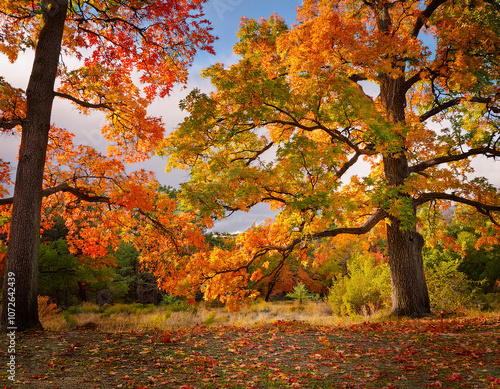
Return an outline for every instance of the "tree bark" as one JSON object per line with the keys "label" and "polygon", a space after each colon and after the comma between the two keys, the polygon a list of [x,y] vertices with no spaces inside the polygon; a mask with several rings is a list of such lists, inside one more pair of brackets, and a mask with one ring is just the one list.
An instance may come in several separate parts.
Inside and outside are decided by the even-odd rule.
{"label": "tree bark", "polygon": [[420,317],[430,313],[430,302],[425,277],[423,265],[422,250],[424,243],[424,239],[416,230],[404,231],[401,228],[400,221],[395,218],[391,218],[391,225],[387,225],[387,234],[392,293],[392,314],[399,316]]}
{"label": "tree bark", "polygon": [[[403,229],[401,220],[394,216],[390,216],[387,228],[388,249],[392,291],[392,313],[399,316],[420,317],[430,312],[430,302],[424,272],[422,250],[424,243],[424,238],[416,231],[416,222],[409,228]],[[390,120],[395,124],[405,121],[405,81],[403,77],[394,79],[388,75],[381,86],[381,100],[385,107]],[[404,148],[403,138],[401,138],[401,151],[394,153],[389,153],[383,157],[385,175],[389,187],[397,187],[403,185],[410,174],[407,157]],[[412,203],[412,216],[416,221],[416,206]],[[405,197],[413,202],[408,194],[400,193],[398,196]]]}
{"label": "tree bark", "polygon": [[[44,23],[39,36],[32,70],[27,90],[27,114],[22,126],[22,135],[14,195],[12,217],[8,244],[7,259],[3,285],[3,302],[0,323],[1,329],[16,327],[18,331],[42,328],[38,317],[37,294],[38,258],[43,178],[54,93],[54,89],[68,4],[68,0],[41,1],[43,11]],[[9,288],[6,281],[8,277],[15,279],[15,321],[9,320],[7,299]]]}

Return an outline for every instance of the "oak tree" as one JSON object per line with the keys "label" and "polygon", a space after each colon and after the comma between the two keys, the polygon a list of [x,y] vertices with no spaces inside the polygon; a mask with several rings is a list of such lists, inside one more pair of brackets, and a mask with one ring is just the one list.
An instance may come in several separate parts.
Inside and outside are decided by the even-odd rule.
{"label": "oak tree", "polygon": [[[208,256],[196,259],[202,268],[200,278],[207,298],[220,298],[237,306],[239,300],[254,297],[247,289],[249,280],[257,280],[274,272],[269,263],[280,265],[292,255],[302,256],[305,266],[311,261],[307,244],[345,234],[364,234],[376,227],[385,226],[392,285],[392,310],[395,315],[421,316],[431,312],[422,259],[423,238],[419,231],[419,208],[427,204],[442,206],[452,203],[462,204],[473,209],[490,228],[494,239],[498,239],[499,230],[500,193],[486,178],[474,177],[471,161],[476,156],[488,157],[492,168],[500,155],[500,4],[493,0],[306,0],[299,9],[297,23],[290,28],[276,15],[259,21],[243,19],[234,50],[240,60],[232,66],[217,64],[204,70],[203,75],[211,79],[215,91],[208,94],[195,89],[180,105],[190,114],[167,141],[165,153],[170,153],[169,166],[190,169],[191,180],[183,186],[183,201],[202,214],[221,219],[238,210],[246,211],[264,201],[278,212],[274,220],[255,226],[239,236],[235,250],[214,249]],[[367,92],[367,87],[378,90],[376,94]],[[355,170],[361,163],[366,172]]]}
{"label": "oak tree", "polygon": [[[148,115],[147,107],[156,96],[165,97],[176,83],[186,81],[188,65],[198,50],[213,51],[209,23],[203,19],[203,0],[129,0],[121,1],[99,0],[69,0],[13,1],[0,0],[0,52],[14,62],[22,51],[33,48],[35,56],[26,92],[12,87],[4,78],[0,78],[0,131],[21,133],[21,141],[13,199],[0,199],[0,205],[12,206],[12,211],[3,209],[2,215],[8,214],[10,221],[5,277],[14,275],[15,281],[15,319],[9,322],[7,298],[9,289],[4,281],[1,324],[3,328],[15,326],[19,330],[39,327],[36,290],[37,260],[43,199],[58,193],[65,212],[74,214],[75,219],[69,219],[68,226],[73,233],[75,243],[96,258],[106,244],[115,244],[115,229],[137,213],[146,219],[157,205],[168,201],[154,195],[158,185],[145,171],[127,174],[123,163],[142,160],[148,157],[163,137],[163,126],[160,119]],[[107,120],[101,131],[110,143],[107,155],[102,155],[90,146],[73,144],[71,133],[50,125],[54,98],[71,101],[84,115],[93,111],[102,111]],[[0,180],[8,181],[7,166],[0,160]],[[49,220],[52,205],[44,204],[44,219]],[[78,61],[76,68],[70,68],[68,58]],[[126,210],[125,217],[117,211],[118,207]]]}

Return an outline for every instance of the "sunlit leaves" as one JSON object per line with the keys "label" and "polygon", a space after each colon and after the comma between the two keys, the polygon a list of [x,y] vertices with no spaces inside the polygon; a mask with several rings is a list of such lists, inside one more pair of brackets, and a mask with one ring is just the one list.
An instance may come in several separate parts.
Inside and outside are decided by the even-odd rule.
{"label": "sunlit leaves", "polygon": [[[22,51],[35,48],[44,22],[50,27],[52,10],[68,6],[62,42],[49,42],[56,48],[62,43],[59,67],[54,91],[49,90],[43,98],[55,97],[70,100],[82,114],[103,113],[106,121],[100,130],[109,144],[106,155],[90,146],[73,144],[73,134],[54,125],[50,132],[43,187],[42,230],[52,227],[54,218],[63,217],[68,231],[69,248],[82,261],[97,267],[113,265],[113,256],[108,254],[117,248],[121,240],[127,240],[144,249],[143,255],[156,270],[159,280],[174,272],[171,283],[181,283],[187,273],[177,274],[182,257],[204,248],[202,228],[212,222],[180,211],[175,200],[159,190],[159,185],[152,173],[144,171],[129,172],[125,164],[146,160],[156,150],[165,132],[161,119],[148,115],[148,108],[154,98],[167,96],[175,84],[186,82],[188,68],[195,54],[202,49],[213,54],[211,29],[203,13],[204,0],[118,1],[96,0],[71,1],[65,0],[0,2],[0,52],[14,62]],[[25,93],[0,78],[0,129],[3,133],[21,128],[26,115]],[[9,166],[0,159],[0,196],[5,195],[5,185],[11,184]],[[175,267],[154,265],[155,261],[174,261]],[[9,216],[10,204],[7,199],[0,215]],[[44,144],[34,144],[35,148],[45,148]],[[2,225],[2,231],[7,231],[7,225]]]}
{"label": "sunlit leaves", "polygon": [[20,126],[20,120],[26,116],[26,100],[25,93],[21,89],[12,87],[1,75],[0,78],[0,129],[12,129],[15,125]]}
{"label": "sunlit leaves", "polygon": [[[240,61],[228,67],[218,63],[204,70],[203,75],[211,80],[215,90],[209,95],[195,89],[180,105],[189,114],[165,143],[165,153],[170,155],[169,166],[190,169],[191,180],[184,185],[180,197],[188,207],[201,214],[221,218],[239,210],[247,211],[256,204],[266,201],[278,214],[275,221],[253,227],[238,238],[239,244],[234,250],[215,251],[211,270],[227,288],[231,286],[226,265],[235,269],[239,284],[235,290],[245,286],[244,278],[256,281],[262,275],[270,274],[291,257],[306,261],[302,248],[307,240],[331,231],[355,231],[375,213],[384,211],[388,226],[393,222],[405,230],[415,230],[418,221],[416,210],[419,199],[434,194],[497,205],[499,195],[485,182],[480,183],[469,179],[474,172],[469,157],[481,154],[498,157],[499,126],[497,54],[500,40],[498,26],[489,13],[494,11],[488,2],[478,1],[475,7],[466,1],[435,3],[435,10],[428,1],[388,2],[306,0],[298,11],[298,24],[288,28],[277,15],[262,20],[243,19],[235,51]],[[428,120],[451,120],[438,128]],[[376,85],[379,95],[366,93]],[[361,173],[354,168],[366,161]]]}
{"label": "sunlit leaves", "polygon": [[0,159],[0,198],[1,198],[8,194],[7,186],[12,184],[11,177],[11,173],[10,164]]}

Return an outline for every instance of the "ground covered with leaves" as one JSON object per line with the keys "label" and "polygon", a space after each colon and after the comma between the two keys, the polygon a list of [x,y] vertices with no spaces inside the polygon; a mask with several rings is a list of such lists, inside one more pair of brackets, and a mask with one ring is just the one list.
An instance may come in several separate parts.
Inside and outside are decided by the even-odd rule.
{"label": "ground covered with leaves", "polygon": [[[377,387],[381,388],[466,387],[477,388],[500,387],[500,317],[489,317],[384,321],[348,325],[318,326],[296,321],[280,321],[248,327],[224,326],[198,326],[172,331],[161,331],[108,333],[90,330],[74,330],[63,332],[38,332],[16,335],[17,383],[28,388],[188,388],[333,388],[356,388]],[[7,343],[4,336],[0,345],[1,358],[7,360]]]}

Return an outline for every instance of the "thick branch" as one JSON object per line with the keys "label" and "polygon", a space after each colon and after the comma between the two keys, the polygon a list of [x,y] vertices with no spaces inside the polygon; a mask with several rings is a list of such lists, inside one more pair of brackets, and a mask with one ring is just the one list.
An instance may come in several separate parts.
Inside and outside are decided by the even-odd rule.
{"label": "thick branch", "polygon": [[417,173],[425,170],[430,167],[445,163],[454,162],[466,159],[472,156],[477,155],[484,155],[488,157],[500,157],[500,151],[490,147],[484,147],[472,149],[464,153],[459,154],[455,155],[450,155],[434,158],[434,159],[422,162],[409,168],[410,173]]}
{"label": "thick branch", "polygon": [[293,241],[286,247],[281,247],[272,245],[263,247],[258,250],[247,263],[242,265],[237,268],[232,268],[215,271],[209,275],[204,275],[204,279],[208,280],[220,274],[233,273],[246,269],[246,270],[258,259],[270,252],[275,251],[281,253],[283,262],[296,246],[306,240],[317,239],[327,237],[333,237],[342,234],[348,234],[361,235],[368,232],[380,221],[387,217],[387,213],[380,208],[362,225],[363,226],[350,228],[338,228],[321,232],[310,236],[298,238]]}
{"label": "thick branch", "polygon": [[59,92],[54,92],[54,96],[62,98],[67,99],[85,108],[96,109],[107,109],[111,111],[114,111],[114,109],[111,105],[103,103],[96,104],[81,100],[67,94]]}
{"label": "thick branch", "polygon": [[[388,216],[388,215],[383,209],[379,208],[375,213],[370,216],[362,226],[358,227],[344,227],[336,228],[332,230],[327,230],[313,235],[312,238],[317,239],[327,237],[334,237],[338,235],[344,234],[357,235],[362,235],[368,233],[377,224]],[[295,244],[300,242],[304,239],[299,239]]]}
{"label": "thick branch", "polygon": [[1,117],[0,120],[0,129],[2,129],[9,130],[21,125],[23,123],[21,119],[16,119],[10,120],[6,119],[3,117]]}
{"label": "thick branch", "polygon": [[[457,105],[467,99],[462,97],[460,98],[456,98],[448,101],[433,108],[420,116],[420,121],[423,122],[428,119],[452,107]],[[471,102],[488,104],[493,100],[490,98],[473,97],[475,98],[470,99]]]}
{"label": "thick branch", "polygon": [[[96,196],[90,195],[81,191],[80,189],[72,187],[68,183],[64,183],[53,187],[42,190],[42,197],[48,197],[54,194],[61,192],[66,192],[70,193],[74,195],[80,199],[87,202],[92,202],[109,203],[111,198],[104,196]],[[0,205],[9,205],[13,203],[13,197],[0,199]]]}
{"label": "thick branch", "polygon": [[260,150],[243,150],[240,152],[247,152],[254,153],[254,156],[250,157],[240,157],[234,158],[230,161],[233,162],[240,160],[245,160],[246,162],[246,166],[248,166],[257,159],[261,155],[267,151],[273,146],[274,146],[274,142],[270,142],[270,143]]}
{"label": "thick branch", "polygon": [[452,194],[433,192],[435,193],[427,193],[423,194],[418,198],[414,200],[415,205],[418,206],[430,201],[439,200],[446,200],[464,204],[471,206],[477,209],[477,211],[484,215],[489,217],[494,224],[499,225],[499,223],[495,220],[493,218],[492,212],[500,212],[500,205],[488,205],[478,201],[472,200],[465,198]]}
{"label": "thick branch", "polygon": [[358,160],[361,154],[358,150],[353,157],[343,165],[341,169],[336,173],[337,178],[341,178]]}
{"label": "thick branch", "polygon": [[421,70],[415,74],[407,80],[406,79],[404,89],[406,93],[414,84],[415,84],[421,80],[421,76],[426,72],[423,70]]}
{"label": "thick branch", "polygon": [[417,37],[421,29],[424,25],[425,23],[439,6],[445,3],[448,0],[432,0],[428,5],[424,11],[420,14],[415,24],[411,35],[414,39],[415,38]]}

